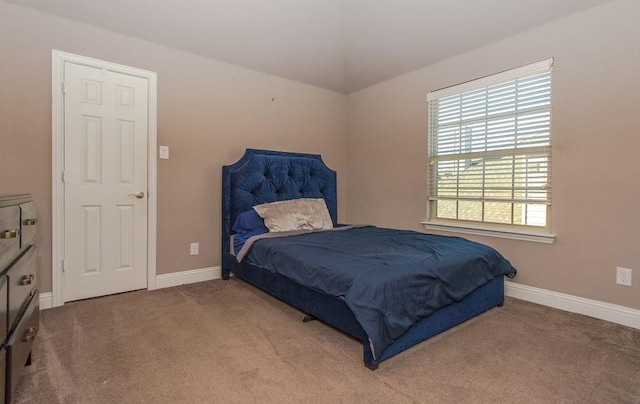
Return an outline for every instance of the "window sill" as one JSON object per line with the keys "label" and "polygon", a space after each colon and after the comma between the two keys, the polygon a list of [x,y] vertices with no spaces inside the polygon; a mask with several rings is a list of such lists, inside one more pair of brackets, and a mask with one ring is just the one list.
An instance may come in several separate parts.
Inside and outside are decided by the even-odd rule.
{"label": "window sill", "polygon": [[487,236],[501,238],[542,243],[550,244],[554,242],[557,236],[551,233],[531,231],[508,228],[500,227],[477,226],[464,224],[433,222],[426,221],[422,223],[425,229],[475,235]]}

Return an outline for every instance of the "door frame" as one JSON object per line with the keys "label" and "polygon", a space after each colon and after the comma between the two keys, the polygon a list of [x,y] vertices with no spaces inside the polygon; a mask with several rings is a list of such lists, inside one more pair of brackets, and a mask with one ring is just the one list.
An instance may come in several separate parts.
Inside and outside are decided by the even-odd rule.
{"label": "door frame", "polygon": [[157,232],[157,74],[153,72],[83,56],[53,49],[52,54],[52,307],[64,305],[64,274],[63,269],[64,247],[64,186],[62,180],[62,174],[64,170],[64,98],[63,94],[64,72],[64,63],[69,62],[148,79],[148,161],[147,258],[147,290],[156,289],[156,254]]}

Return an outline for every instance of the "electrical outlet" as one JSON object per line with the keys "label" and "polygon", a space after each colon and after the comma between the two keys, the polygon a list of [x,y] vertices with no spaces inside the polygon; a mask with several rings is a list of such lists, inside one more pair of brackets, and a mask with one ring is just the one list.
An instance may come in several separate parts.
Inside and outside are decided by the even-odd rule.
{"label": "electrical outlet", "polygon": [[632,270],[628,268],[625,268],[617,267],[616,278],[616,283],[620,285],[631,286],[632,286]]}
{"label": "electrical outlet", "polygon": [[191,243],[190,246],[190,255],[198,255],[199,253],[199,243]]}

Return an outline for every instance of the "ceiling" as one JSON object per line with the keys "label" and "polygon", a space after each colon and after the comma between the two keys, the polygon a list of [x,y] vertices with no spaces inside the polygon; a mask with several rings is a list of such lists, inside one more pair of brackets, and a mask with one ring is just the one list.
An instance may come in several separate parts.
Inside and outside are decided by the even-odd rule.
{"label": "ceiling", "polygon": [[237,65],[344,93],[348,93],[434,63],[610,0],[108,0],[6,0],[18,4]]}

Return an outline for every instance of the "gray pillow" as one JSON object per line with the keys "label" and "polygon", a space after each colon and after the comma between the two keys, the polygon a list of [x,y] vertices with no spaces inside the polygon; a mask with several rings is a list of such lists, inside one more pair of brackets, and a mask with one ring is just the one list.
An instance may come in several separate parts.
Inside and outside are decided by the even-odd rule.
{"label": "gray pillow", "polygon": [[301,198],[290,200],[280,201],[258,205],[253,207],[260,217],[264,219],[265,226],[272,232],[277,232],[301,230],[320,230],[333,228],[333,223],[329,213],[324,199]]}

